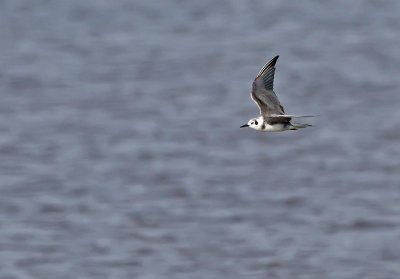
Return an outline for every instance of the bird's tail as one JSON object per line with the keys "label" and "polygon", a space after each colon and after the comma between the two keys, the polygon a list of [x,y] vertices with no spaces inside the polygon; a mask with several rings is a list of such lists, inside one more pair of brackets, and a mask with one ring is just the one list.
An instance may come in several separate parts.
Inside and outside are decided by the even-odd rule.
{"label": "bird's tail", "polygon": [[291,122],[293,128],[292,129],[292,130],[296,130],[300,128],[305,128],[313,125],[308,124],[305,124],[292,122],[292,124]]}

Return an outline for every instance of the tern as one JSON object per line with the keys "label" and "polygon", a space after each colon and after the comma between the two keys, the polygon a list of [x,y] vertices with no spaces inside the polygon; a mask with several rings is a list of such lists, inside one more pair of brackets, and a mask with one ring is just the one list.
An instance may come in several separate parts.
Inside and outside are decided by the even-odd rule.
{"label": "tern", "polygon": [[273,58],[263,66],[253,81],[252,88],[251,97],[258,106],[260,110],[260,116],[249,120],[247,124],[241,126],[240,128],[249,127],[255,130],[265,132],[279,132],[289,130],[296,130],[300,128],[304,128],[313,125],[292,122],[292,118],[314,117],[310,115],[286,115],[283,108],[278,99],[273,89],[274,81],[275,65],[279,55]]}

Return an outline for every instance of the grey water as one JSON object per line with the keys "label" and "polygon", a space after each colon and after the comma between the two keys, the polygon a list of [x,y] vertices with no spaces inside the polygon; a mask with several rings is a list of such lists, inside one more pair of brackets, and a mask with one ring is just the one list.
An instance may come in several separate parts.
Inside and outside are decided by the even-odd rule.
{"label": "grey water", "polygon": [[[149,279],[226,278],[373,278],[385,279],[400,278],[400,16],[400,1],[261,1],[178,1],[79,0],[61,1],[4,0],[0,4],[0,279],[129,278]],[[275,91],[288,114],[319,114],[316,119],[304,119],[314,127],[280,133],[262,133],[239,127],[260,112],[249,96],[253,78],[264,63],[279,54],[275,76]]]}

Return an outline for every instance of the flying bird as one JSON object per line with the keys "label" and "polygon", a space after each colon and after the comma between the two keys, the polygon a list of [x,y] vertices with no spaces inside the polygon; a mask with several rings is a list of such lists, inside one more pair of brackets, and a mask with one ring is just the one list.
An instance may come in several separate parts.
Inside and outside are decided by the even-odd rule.
{"label": "flying bird", "polygon": [[286,115],[283,108],[278,99],[273,89],[274,81],[275,65],[279,56],[275,56],[263,66],[253,81],[252,88],[251,97],[259,107],[260,111],[260,117],[250,119],[247,124],[241,126],[240,128],[249,127],[255,130],[266,132],[279,132],[287,130],[295,130],[307,127],[312,125],[297,123],[292,121],[293,118],[314,117],[310,115]]}

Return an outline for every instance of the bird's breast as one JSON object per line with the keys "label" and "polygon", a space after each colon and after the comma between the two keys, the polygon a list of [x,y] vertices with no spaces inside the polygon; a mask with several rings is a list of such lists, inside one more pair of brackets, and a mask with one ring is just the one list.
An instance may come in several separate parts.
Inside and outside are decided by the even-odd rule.
{"label": "bird's breast", "polygon": [[279,123],[273,124],[271,125],[265,122],[262,128],[262,131],[267,132],[276,132],[285,131],[286,129],[286,125],[283,123]]}

